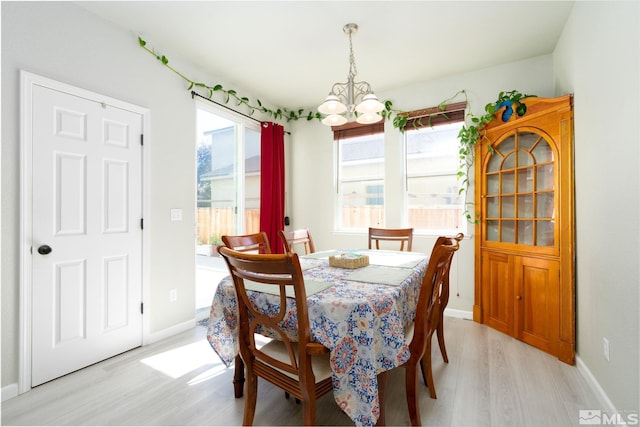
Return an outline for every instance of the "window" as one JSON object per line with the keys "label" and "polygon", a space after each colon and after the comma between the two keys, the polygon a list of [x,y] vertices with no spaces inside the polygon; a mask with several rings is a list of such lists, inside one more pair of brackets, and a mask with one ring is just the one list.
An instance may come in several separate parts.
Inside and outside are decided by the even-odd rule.
{"label": "window", "polygon": [[384,224],[384,137],[383,130],[384,123],[364,126],[344,125],[352,132],[346,133],[334,129],[334,136],[336,140],[337,168],[336,174],[337,192],[337,212],[336,217],[338,230],[361,230],[373,226],[380,226]]}
{"label": "window", "polygon": [[418,128],[408,127],[404,135],[406,171],[406,224],[418,232],[433,234],[451,234],[455,232],[466,232],[466,220],[464,216],[464,196],[459,194],[459,183],[457,178],[459,145],[457,136],[464,122],[457,122]]}
{"label": "window", "polygon": [[336,178],[335,229],[339,231],[363,232],[369,227],[413,227],[416,233],[435,235],[450,235],[460,232],[467,233],[464,195],[459,194],[458,170],[459,164],[459,145],[458,134],[464,123],[465,101],[440,107],[429,108],[403,113],[408,120],[401,141],[384,141],[384,122],[367,125],[352,123],[334,128]]}

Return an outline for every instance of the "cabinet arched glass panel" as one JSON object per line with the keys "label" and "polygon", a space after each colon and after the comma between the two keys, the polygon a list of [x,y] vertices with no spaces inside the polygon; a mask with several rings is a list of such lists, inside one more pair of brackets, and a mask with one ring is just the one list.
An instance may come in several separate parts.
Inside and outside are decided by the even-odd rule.
{"label": "cabinet arched glass panel", "polygon": [[530,131],[517,131],[503,140],[495,147],[485,169],[486,178],[485,199],[487,216],[485,220],[487,241],[510,243],[539,246],[555,246],[554,228],[555,209],[554,190],[554,152],[547,140],[541,135]]}

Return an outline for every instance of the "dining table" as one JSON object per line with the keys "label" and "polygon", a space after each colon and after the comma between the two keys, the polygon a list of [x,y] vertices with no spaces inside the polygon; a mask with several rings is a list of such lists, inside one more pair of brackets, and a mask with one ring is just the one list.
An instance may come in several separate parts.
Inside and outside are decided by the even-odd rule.
{"label": "dining table", "polygon": [[[426,272],[429,255],[424,253],[381,250],[332,249],[298,257],[304,277],[312,339],[329,348],[333,383],[333,392],[336,403],[359,427],[375,425],[380,415],[378,392],[378,374],[402,365],[411,356],[408,344],[405,340],[405,330],[413,321],[421,285]],[[227,367],[240,363],[239,357],[237,301],[234,285],[229,275],[219,282],[213,298],[207,332],[207,339],[213,349]],[[280,302],[277,296],[263,291],[255,284],[257,288],[248,287],[250,297],[259,308],[266,310],[278,310]],[[297,339],[297,329],[294,298],[287,298],[287,313],[281,323],[292,340]],[[366,256],[369,264],[358,268],[343,268],[330,265],[329,257],[353,259]],[[236,370],[236,381],[243,381],[244,377]],[[270,331],[258,331],[268,337]]]}

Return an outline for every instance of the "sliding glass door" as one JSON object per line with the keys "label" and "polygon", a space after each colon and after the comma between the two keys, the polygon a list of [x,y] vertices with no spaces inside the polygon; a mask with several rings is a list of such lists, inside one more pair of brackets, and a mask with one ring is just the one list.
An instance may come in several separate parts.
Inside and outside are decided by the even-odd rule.
{"label": "sliding glass door", "polygon": [[198,214],[197,229],[198,243],[202,245],[221,244],[220,236],[227,234],[246,234],[259,232],[260,173],[260,125],[252,120],[217,109],[213,106],[199,104],[197,118],[198,147],[197,152],[197,208]]}

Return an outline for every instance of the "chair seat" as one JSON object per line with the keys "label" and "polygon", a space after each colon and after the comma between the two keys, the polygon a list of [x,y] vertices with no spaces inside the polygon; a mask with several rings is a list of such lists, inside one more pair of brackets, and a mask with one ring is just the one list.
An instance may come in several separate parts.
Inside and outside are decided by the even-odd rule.
{"label": "chair seat", "polygon": [[[311,356],[312,364],[312,369],[317,383],[332,376],[332,373],[329,361],[330,357],[329,353]],[[277,340],[273,340],[260,348],[260,350],[269,356],[285,363],[291,363],[284,342]],[[298,375],[279,369],[274,367],[274,368],[295,380],[298,381],[299,379]],[[297,343],[292,343],[295,352],[297,355]]]}
{"label": "chair seat", "polygon": [[408,346],[410,344],[413,338],[415,327],[415,323],[411,322],[409,326],[405,329],[404,340],[405,338],[405,342]]}

